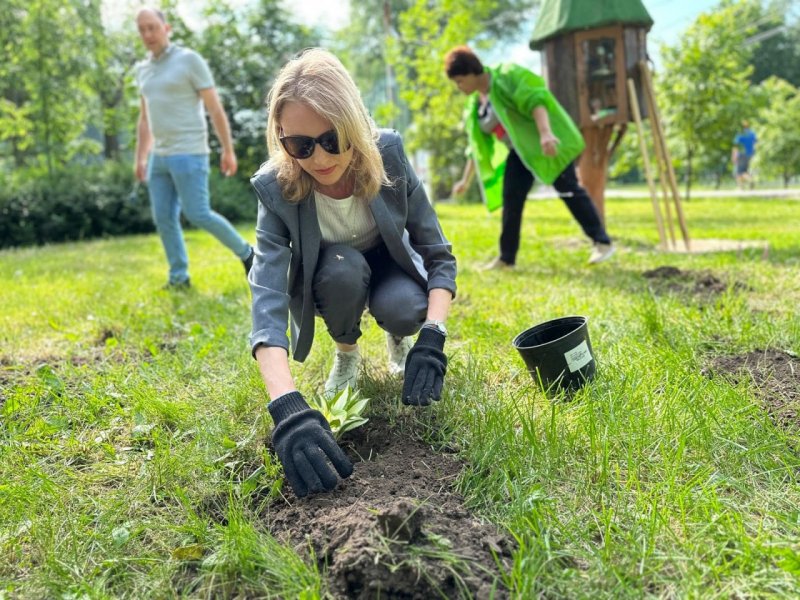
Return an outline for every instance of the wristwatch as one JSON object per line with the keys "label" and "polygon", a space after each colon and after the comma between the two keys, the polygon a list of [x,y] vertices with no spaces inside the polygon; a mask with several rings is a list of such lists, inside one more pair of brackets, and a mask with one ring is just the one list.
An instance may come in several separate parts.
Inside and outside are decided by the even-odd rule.
{"label": "wristwatch", "polygon": [[446,337],[447,337],[448,333],[444,323],[444,321],[432,319],[429,319],[424,322],[423,327],[435,329],[436,330]]}

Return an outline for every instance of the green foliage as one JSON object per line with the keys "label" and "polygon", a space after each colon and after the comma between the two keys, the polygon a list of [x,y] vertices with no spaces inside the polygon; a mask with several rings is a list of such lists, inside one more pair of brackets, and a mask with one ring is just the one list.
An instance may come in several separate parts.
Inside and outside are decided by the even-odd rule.
{"label": "green foliage", "polygon": [[[192,47],[206,58],[213,74],[217,88],[230,121],[238,159],[243,173],[252,175],[267,158],[265,137],[266,123],[265,99],[269,88],[278,71],[288,59],[303,48],[320,44],[319,33],[294,22],[291,15],[278,0],[261,0],[243,7],[235,7],[225,2],[208,3],[204,13],[208,25],[194,36]],[[212,135],[210,141],[212,149],[219,151],[219,141]]]}
{"label": "green foliage", "polygon": [[[693,182],[701,177],[713,176],[718,188],[723,178],[731,176],[733,166],[730,160],[732,141],[743,119],[749,119],[760,137],[760,125],[755,116],[772,102],[765,87],[757,84],[775,75],[796,84],[800,77],[800,22],[789,18],[791,6],[790,0],[723,0],[713,12],[701,14],[675,45],[661,47],[665,65],[656,77],[657,97],[666,126],[667,141],[672,153],[673,164],[686,180],[688,190]],[[644,168],[634,133],[626,137],[614,156],[610,171],[611,177],[621,177]],[[762,175],[785,175],[779,164],[767,164],[767,157],[758,157],[757,162]]]}
{"label": "green foliage", "polygon": [[98,114],[92,116],[92,121],[99,127],[103,140],[103,156],[107,159],[121,159],[122,138],[127,133],[135,135],[132,123],[135,118],[129,109],[129,104],[136,104],[137,94],[130,84],[133,74],[133,69],[141,43],[135,28],[130,26],[130,20],[122,30],[113,30],[106,26],[102,19],[102,0],[88,0],[78,6],[79,15],[87,30],[88,35],[85,48],[88,62],[86,76],[96,96],[96,109]]}
{"label": "green foliage", "polygon": [[[145,186],[135,186],[131,170],[128,165],[109,163],[103,166],[75,168],[60,174],[55,185],[34,173],[26,177],[23,172],[0,188],[0,247],[24,246],[148,232],[154,230]],[[209,182],[213,208],[233,222],[254,221],[256,216],[256,199],[248,183],[243,178],[224,178],[217,170],[212,170]]]}
{"label": "green foliage", "polygon": [[349,23],[335,34],[335,48],[361,90],[363,99],[379,127],[394,128],[404,134],[412,119],[407,104],[399,97],[396,73],[389,57],[390,40],[398,38],[399,18],[412,4],[412,0],[365,0],[351,4]]}
{"label": "green foliage", "polygon": [[319,411],[327,420],[335,437],[339,437],[344,433],[363,425],[369,420],[362,416],[369,402],[370,398],[361,398],[360,391],[352,389],[349,385],[332,396],[322,395],[310,396],[308,400],[309,406]]}
{"label": "green foliage", "polygon": [[0,192],[0,247],[51,243],[112,235],[154,231],[146,202],[128,202],[133,186],[133,180],[129,169],[111,165],[107,168],[88,168],[71,170],[59,176],[57,185],[52,185],[46,178],[34,177],[14,186],[4,186]]}
{"label": "green foliage", "polygon": [[[629,124],[627,131],[619,145],[612,156],[608,172],[610,179],[621,179],[626,177],[633,173],[641,173],[644,179],[642,154],[640,148],[638,128],[633,124]],[[644,131],[645,141],[648,142],[652,139],[651,129],[649,120],[644,120],[642,124]],[[653,158],[653,149],[648,145],[648,156],[651,157],[651,166]]]}
{"label": "green foliage", "polygon": [[701,168],[715,171],[719,177],[730,170],[730,156],[732,141],[742,119],[752,117],[760,100],[751,90],[750,79],[753,69],[749,62],[752,49],[745,44],[745,38],[754,32],[753,22],[760,9],[759,0],[740,0],[736,2],[724,2],[714,13],[702,13],[673,47],[662,46],[664,69],[656,79],[657,95],[674,157],[682,161],[688,189],[698,162]]}
{"label": "green foliage", "polygon": [[792,5],[797,6],[795,0],[773,0],[762,7],[754,22],[757,28],[753,37],[756,41],[751,60],[754,69],[752,79],[754,83],[759,83],[771,77],[777,77],[785,80],[795,86],[800,86],[800,19],[795,15],[792,22],[788,17]]}
{"label": "green foliage", "polygon": [[76,0],[9,0],[3,7],[3,22],[0,28],[0,44],[9,60],[0,61],[0,129],[2,133],[0,153],[10,156],[15,167],[37,164],[45,168],[49,176],[74,156],[90,148],[82,137],[93,105],[90,82],[87,76],[89,58],[83,50],[88,31],[80,17],[81,3]]}
{"label": "green foliage", "polygon": [[754,165],[763,175],[781,177],[786,186],[791,177],[800,173],[800,89],[783,80],[776,78],[770,78],[763,82],[762,87],[769,104],[760,112],[758,122],[758,142]]}
{"label": "green foliage", "polygon": [[233,223],[255,223],[257,216],[257,199],[244,170],[240,171],[237,176],[229,177],[222,175],[218,168],[212,168],[209,177],[209,186],[212,209],[224,216]]}

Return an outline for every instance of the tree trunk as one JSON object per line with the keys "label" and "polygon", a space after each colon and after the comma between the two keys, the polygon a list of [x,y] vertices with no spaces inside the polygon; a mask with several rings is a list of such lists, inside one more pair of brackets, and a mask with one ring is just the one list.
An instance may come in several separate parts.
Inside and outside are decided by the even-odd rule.
{"label": "tree trunk", "polygon": [[123,99],[125,80],[124,72],[117,81],[114,89],[110,91],[101,88],[99,96],[103,112],[103,117],[102,121],[104,132],[104,157],[107,159],[118,160],[120,157],[120,150],[118,117],[117,112]]}
{"label": "tree trunk", "polygon": [[107,130],[104,134],[104,158],[112,160],[119,160],[120,156],[120,148],[119,137],[117,133],[109,133]]}
{"label": "tree trunk", "polygon": [[581,130],[587,146],[578,160],[578,174],[581,185],[585,188],[596,208],[602,222],[605,223],[604,198],[609,155],[608,146],[614,126],[606,125],[601,127],[595,126],[587,126]]}
{"label": "tree trunk", "polygon": [[37,16],[37,43],[39,74],[39,91],[42,105],[41,110],[41,117],[44,127],[44,140],[48,175],[48,179],[52,181],[54,172],[53,165],[53,154],[51,140],[51,127],[49,101],[50,97],[47,73],[44,67],[44,57],[42,23],[42,15],[43,9],[39,6]]}
{"label": "tree trunk", "polygon": [[24,152],[20,150],[18,142],[18,138],[15,137],[11,139],[12,149],[12,153],[14,157],[14,163],[16,168],[20,169],[24,167],[26,161]]}

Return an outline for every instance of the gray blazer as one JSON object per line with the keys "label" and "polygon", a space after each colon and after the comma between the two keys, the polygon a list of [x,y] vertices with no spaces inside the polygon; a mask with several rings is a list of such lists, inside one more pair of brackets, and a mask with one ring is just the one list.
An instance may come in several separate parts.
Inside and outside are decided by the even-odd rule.
{"label": "gray blazer", "polygon": [[[256,231],[257,243],[255,261],[249,275],[252,298],[252,329],[250,340],[252,351],[259,345],[282,347],[289,351],[288,318],[291,314],[291,340],[294,360],[303,362],[312,347],[316,312],[312,292],[312,281],[318,259],[321,238],[313,193],[298,203],[289,203],[284,198],[274,172],[264,166],[250,179],[259,199]],[[387,176],[392,185],[383,187],[369,204],[382,240],[395,262],[426,289],[443,288],[456,295],[456,261],[422,185],[409,163],[404,151],[400,135],[396,131],[382,130],[378,144]]]}

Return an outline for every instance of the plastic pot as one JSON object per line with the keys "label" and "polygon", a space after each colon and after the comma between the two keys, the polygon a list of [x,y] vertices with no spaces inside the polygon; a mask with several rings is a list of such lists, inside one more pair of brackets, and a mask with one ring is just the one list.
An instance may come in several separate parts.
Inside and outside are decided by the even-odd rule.
{"label": "plastic pot", "polygon": [[596,363],[588,333],[588,318],[581,316],[569,316],[548,321],[527,329],[514,338],[513,344],[521,356],[535,382],[540,385],[546,394],[553,395],[560,390],[573,391],[581,387],[595,376]]}

